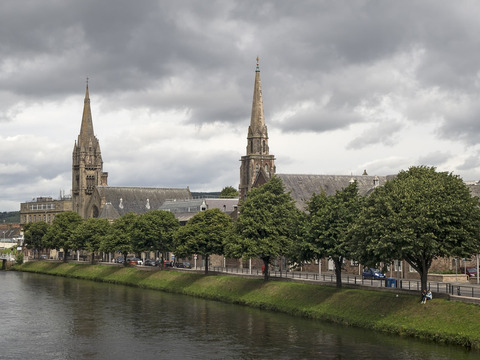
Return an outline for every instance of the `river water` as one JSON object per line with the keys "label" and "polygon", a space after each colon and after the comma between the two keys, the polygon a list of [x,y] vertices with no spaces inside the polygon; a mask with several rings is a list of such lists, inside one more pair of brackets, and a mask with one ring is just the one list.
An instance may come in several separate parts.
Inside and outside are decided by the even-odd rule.
{"label": "river water", "polygon": [[439,345],[319,322],[250,308],[150,290],[43,275],[13,272],[0,272],[0,359],[216,359],[436,359],[480,359],[480,353],[468,351],[459,347]]}

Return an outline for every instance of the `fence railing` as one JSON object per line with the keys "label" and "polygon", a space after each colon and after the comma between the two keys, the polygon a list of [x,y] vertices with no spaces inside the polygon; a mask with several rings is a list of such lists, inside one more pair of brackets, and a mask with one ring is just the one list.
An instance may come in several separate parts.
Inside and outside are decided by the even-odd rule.
{"label": "fence railing", "polygon": [[[420,280],[390,277],[385,279],[365,279],[361,276],[355,275],[344,275],[342,278],[342,284],[358,285],[372,287],[380,287],[394,289],[399,289],[413,291],[421,291],[421,284]],[[439,293],[469,297],[480,298],[480,286],[467,285],[438,282],[427,282],[427,288],[434,293]],[[314,281],[328,283],[336,283],[336,275],[329,273],[320,274],[316,273],[291,271],[283,271],[275,270],[270,272],[270,277],[279,278],[288,278],[292,279]],[[261,269],[254,269],[231,267],[209,267],[210,271],[218,272],[249,275],[259,276],[263,276]]]}

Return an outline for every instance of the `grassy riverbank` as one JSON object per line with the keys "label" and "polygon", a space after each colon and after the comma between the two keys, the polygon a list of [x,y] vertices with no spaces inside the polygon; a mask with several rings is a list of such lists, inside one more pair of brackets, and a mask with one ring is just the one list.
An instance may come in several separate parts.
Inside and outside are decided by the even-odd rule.
{"label": "grassy riverbank", "polygon": [[40,273],[100,281],[178,293],[231,303],[240,304],[265,309],[352,326],[453,344],[480,349],[480,306],[441,299],[435,299],[424,305],[420,304],[419,296],[371,290],[349,289],[338,290],[334,287],[282,281],[271,281],[266,283],[262,280],[223,275],[206,276],[198,273],[163,270],[146,271],[135,268],[103,265],[91,265],[37,261],[15,266],[14,270]]}

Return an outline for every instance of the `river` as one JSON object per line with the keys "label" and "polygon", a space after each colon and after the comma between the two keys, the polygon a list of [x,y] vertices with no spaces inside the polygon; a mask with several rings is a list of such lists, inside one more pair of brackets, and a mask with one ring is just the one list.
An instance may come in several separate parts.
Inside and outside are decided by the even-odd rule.
{"label": "river", "polygon": [[433,359],[479,359],[480,353],[453,346],[438,345],[425,342],[324,323],[261,310],[156,291],[59,277],[27,273],[2,271],[0,275],[0,359],[214,359]]}

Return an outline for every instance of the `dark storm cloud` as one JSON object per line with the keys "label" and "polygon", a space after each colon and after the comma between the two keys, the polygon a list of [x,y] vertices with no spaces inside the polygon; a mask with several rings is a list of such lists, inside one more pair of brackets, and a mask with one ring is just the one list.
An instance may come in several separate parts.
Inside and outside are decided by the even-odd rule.
{"label": "dark storm cloud", "polygon": [[[2,57],[11,70],[0,85],[20,95],[45,97],[78,93],[80,83],[87,76],[91,77],[92,86],[98,94],[118,100],[123,92],[137,92],[138,96],[117,105],[158,109],[188,109],[192,123],[225,122],[237,123],[249,118],[248,108],[250,101],[255,56],[260,55],[265,95],[271,115],[315,96],[330,94],[332,103],[324,110],[315,99],[319,115],[332,111],[333,115],[321,118],[342,118],[336,125],[339,129],[362,119],[353,112],[359,105],[379,94],[398,91],[396,82],[372,83],[370,77],[378,74],[372,64],[388,60],[395,54],[409,53],[413,46],[424,50],[424,56],[415,72],[419,87],[440,86],[447,90],[461,86],[471,88],[480,61],[476,34],[479,26],[472,12],[466,9],[471,2],[460,8],[448,2],[408,2],[396,3],[377,1],[348,2],[310,1],[223,1],[209,2],[187,1],[81,1],[31,1],[20,5],[15,1],[3,2],[1,15]],[[279,124],[284,131],[325,131],[333,128],[328,119],[323,126],[314,114],[300,114],[300,118]],[[165,90],[152,97],[141,95],[158,86]],[[460,127],[456,132],[465,133]]]}
{"label": "dark storm cloud", "polygon": [[[189,133],[194,139],[154,127],[139,137],[138,129],[149,128],[148,120],[162,125],[167,112],[186,114],[177,122],[186,127],[223,126],[236,137],[240,127],[244,136],[250,117],[255,70],[255,57],[259,56],[266,121],[270,132],[274,129],[283,136],[305,132],[318,134],[345,131],[345,140],[337,151],[369,149],[376,144],[388,149],[406,140],[401,138],[402,131],[421,125],[434,131],[431,136],[470,146],[477,144],[480,133],[478,100],[480,96],[480,39],[479,4],[473,0],[457,3],[445,0],[399,1],[246,0],[242,1],[148,0],[139,1],[121,0],[3,0],[0,4],[0,126],[9,125],[9,136],[16,135],[14,125],[24,110],[47,103],[54,107],[74,98],[79,98],[79,110],[65,121],[65,127],[75,121],[75,132],[79,127],[85,79],[88,75],[96,131],[105,115],[124,111],[134,115],[129,125],[115,141],[136,144],[136,148],[122,156],[102,132],[100,138],[105,164],[111,164],[116,184],[151,185],[171,170],[172,183],[202,186],[217,179],[230,179],[228,165],[232,161],[237,176],[239,154],[226,156],[218,162],[219,154],[211,150],[215,132]],[[34,189],[34,183],[57,185],[71,167],[71,147],[78,133],[71,135],[71,145],[49,149],[64,157],[36,158],[31,154],[38,153],[38,134],[50,126],[51,110],[30,121],[31,129],[21,123],[17,129],[19,135],[34,136],[29,144],[17,139],[13,151],[0,146],[0,170],[3,188],[16,189],[19,177],[28,189]],[[156,153],[131,179],[125,164],[139,164],[151,151],[150,142],[174,138],[187,147],[194,140],[204,140],[200,153],[165,150],[172,161],[161,160],[163,152]],[[394,166],[404,166],[409,159],[403,158],[396,163],[382,159],[368,159],[377,171],[391,173]],[[423,162],[447,163],[446,152],[420,157]],[[40,140],[50,144],[58,143],[57,129],[52,128],[50,138]],[[474,169],[478,166],[471,158],[463,164],[463,169]],[[296,159],[291,154],[279,161],[295,163]],[[5,131],[2,127],[0,138],[5,141]]]}

